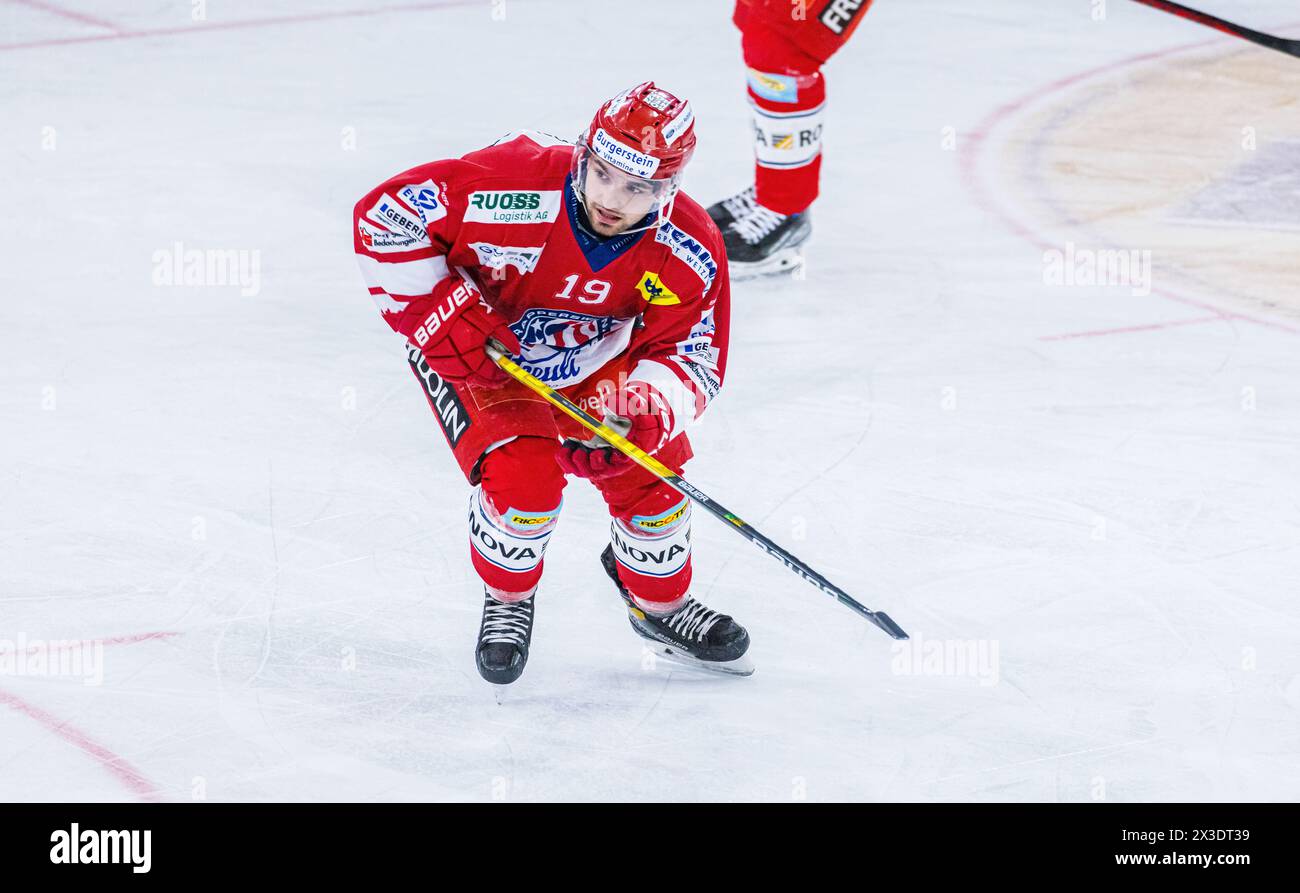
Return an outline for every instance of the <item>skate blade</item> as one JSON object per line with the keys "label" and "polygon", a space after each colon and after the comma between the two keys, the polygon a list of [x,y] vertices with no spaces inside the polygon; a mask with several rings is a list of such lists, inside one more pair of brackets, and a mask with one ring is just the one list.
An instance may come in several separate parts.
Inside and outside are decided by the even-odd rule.
{"label": "skate blade", "polygon": [[716,674],[746,677],[754,674],[755,666],[747,653],[731,661],[706,661],[673,651],[670,647],[659,643],[650,649],[657,659],[661,659],[680,666]]}
{"label": "skate blade", "polygon": [[752,263],[729,262],[729,276],[732,281],[745,281],[770,277],[795,275],[804,265],[805,259],[801,249],[784,249],[761,261]]}

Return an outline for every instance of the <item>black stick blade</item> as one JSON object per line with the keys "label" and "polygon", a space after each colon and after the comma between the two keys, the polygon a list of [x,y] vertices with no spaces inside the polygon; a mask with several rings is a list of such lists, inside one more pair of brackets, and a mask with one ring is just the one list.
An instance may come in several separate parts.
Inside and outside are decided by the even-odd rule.
{"label": "black stick blade", "polygon": [[871,621],[894,639],[899,640],[905,640],[909,639],[908,634],[894,621],[886,613],[877,611],[872,613],[871,617]]}

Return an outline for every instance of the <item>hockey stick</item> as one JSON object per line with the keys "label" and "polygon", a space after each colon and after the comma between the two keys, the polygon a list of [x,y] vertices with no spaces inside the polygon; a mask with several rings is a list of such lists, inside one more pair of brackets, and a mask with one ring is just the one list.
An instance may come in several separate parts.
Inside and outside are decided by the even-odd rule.
{"label": "hockey stick", "polygon": [[668,467],[519,366],[494,343],[489,342],[486,350],[496,364],[514,379],[581,424],[679,492],[693,500],[711,514],[727,523],[762,550],[784,564],[789,569],[896,639],[907,639],[908,635],[885,612],[871,611],[790,553],[692,485]]}
{"label": "hockey stick", "polygon": [[1294,57],[1300,57],[1300,40],[1283,38],[1250,29],[1167,0],[1133,0],[1137,2],[1203,24],[1220,31],[1290,55]]}

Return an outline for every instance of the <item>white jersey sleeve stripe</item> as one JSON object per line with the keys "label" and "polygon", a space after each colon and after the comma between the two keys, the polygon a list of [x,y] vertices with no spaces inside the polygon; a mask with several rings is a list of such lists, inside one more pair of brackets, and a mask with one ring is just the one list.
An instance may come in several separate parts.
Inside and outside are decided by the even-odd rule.
{"label": "white jersey sleeve stripe", "polygon": [[383,291],[382,289],[372,288],[370,293],[381,313],[400,313],[407,306],[405,303],[398,301]]}
{"label": "white jersey sleeve stripe", "polygon": [[422,295],[431,292],[436,283],[448,277],[450,272],[444,256],[398,262],[385,262],[365,255],[357,254],[358,263],[368,287],[380,289],[390,295]]}

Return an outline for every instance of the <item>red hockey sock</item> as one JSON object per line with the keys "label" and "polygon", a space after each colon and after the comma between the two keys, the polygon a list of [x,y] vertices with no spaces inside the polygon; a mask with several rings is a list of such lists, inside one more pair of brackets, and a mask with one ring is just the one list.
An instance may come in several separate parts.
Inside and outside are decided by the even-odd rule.
{"label": "red hockey sock", "polygon": [[471,559],[476,570],[493,596],[502,601],[519,601],[531,594],[542,576],[545,547],[558,521],[565,478],[554,461],[555,442],[546,438],[520,437],[490,451],[480,465],[481,484],[471,495],[469,516]]}
{"label": "red hockey sock", "polygon": [[611,510],[611,538],[619,579],[644,611],[657,614],[670,613],[684,602],[691,580],[690,522],[691,508],[689,500],[665,484],[656,481],[651,486],[622,491],[604,491]]}
{"label": "red hockey sock", "polygon": [[785,35],[761,21],[750,20],[745,26],[742,43],[744,58],[748,71],[748,96],[752,107],[756,166],[756,198],[760,205],[782,214],[793,214],[805,210],[818,195],[821,160],[822,133],[826,91],[819,61],[801,49]]}

